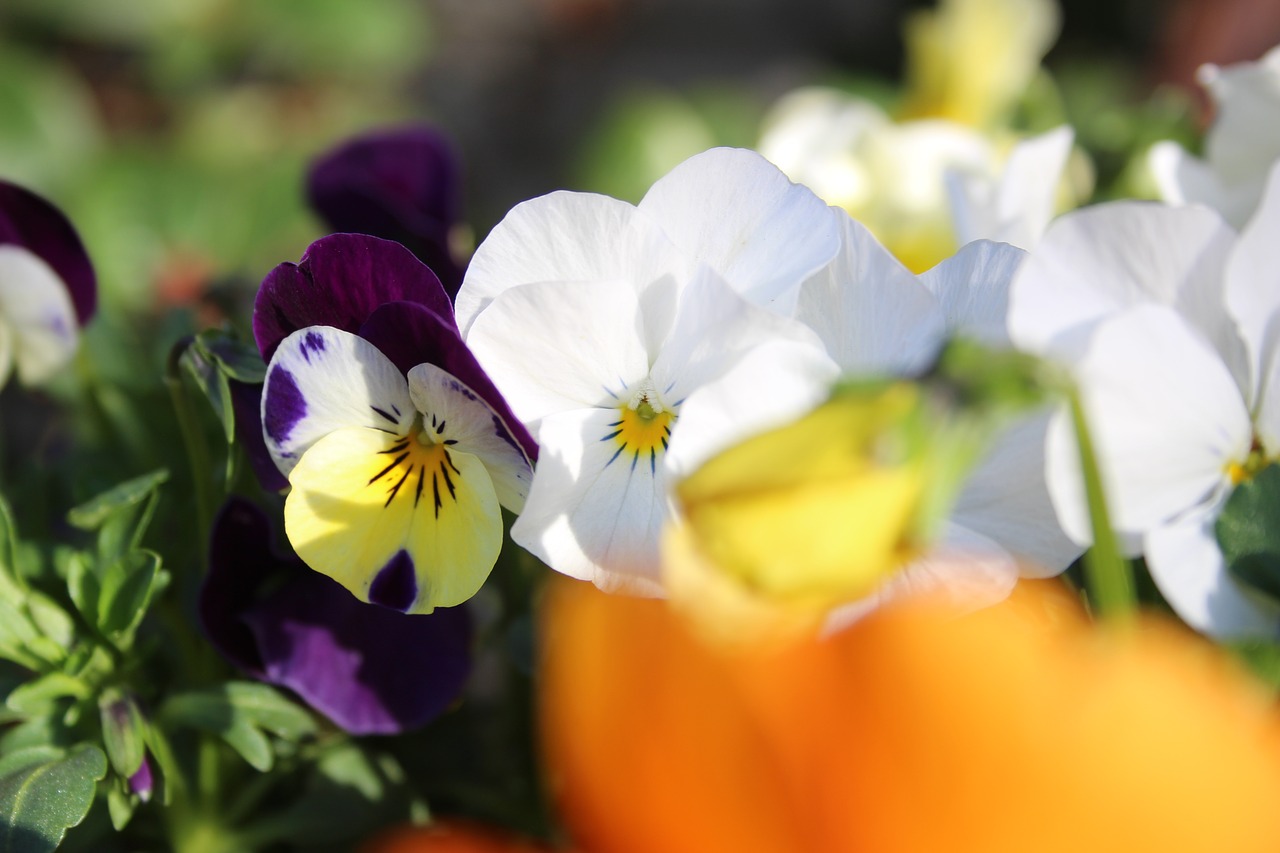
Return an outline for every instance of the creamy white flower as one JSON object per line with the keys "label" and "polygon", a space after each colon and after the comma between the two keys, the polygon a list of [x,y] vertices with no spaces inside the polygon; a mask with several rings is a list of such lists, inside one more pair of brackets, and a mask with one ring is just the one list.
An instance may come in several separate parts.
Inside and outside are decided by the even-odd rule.
{"label": "creamy white flower", "polygon": [[[1238,477],[1255,459],[1274,460],[1280,453],[1280,337],[1280,249],[1273,238],[1280,226],[1280,170],[1273,170],[1259,210],[1239,237],[1208,209],[1120,202],[1080,212],[1058,221],[1016,278],[1011,298],[1010,327],[1015,342],[1066,363],[1078,384],[1114,524],[1131,554],[1144,553],[1153,577],[1170,605],[1194,628],[1217,636],[1274,635],[1280,627],[1280,609],[1243,588],[1228,572],[1213,526]],[[1046,450],[1049,487],[1064,528],[1081,544],[1091,539],[1074,437],[1065,411],[1051,424]]]}
{"label": "creamy white flower", "polygon": [[864,225],[908,267],[921,272],[953,253],[957,247],[977,239],[993,239],[1030,249],[1053,215],[1074,134],[1065,127],[1013,144],[1007,153],[985,133],[967,125],[939,118],[894,122],[874,104],[832,89],[801,89],[785,97],[768,115],[759,150],[792,178],[809,186],[830,203],[843,208]]}
{"label": "creamy white flower", "polygon": [[[473,352],[513,409],[539,439],[540,455],[525,509],[511,530],[513,538],[558,571],[610,588],[657,589],[658,532],[671,513],[664,461],[669,443],[682,431],[682,405],[692,391],[724,374],[756,345],[778,338],[811,339],[805,327],[789,319],[801,282],[832,259],[840,245],[835,212],[753,152],[719,149],[691,158],[656,184],[637,207],[593,194],[554,193],[514,208],[477,249],[457,298],[457,319]],[[763,384],[755,393],[773,393]]]}
{"label": "creamy white flower", "polygon": [[1280,47],[1274,48],[1258,61],[1243,63],[1222,68],[1211,64],[1200,67],[1197,80],[1210,91],[1218,113],[1205,138],[1205,159],[1195,158],[1174,142],[1162,142],[1152,148],[1149,162],[1162,198],[1171,203],[1204,203],[1219,211],[1234,227],[1243,227],[1258,206],[1268,172],[1280,156]]}

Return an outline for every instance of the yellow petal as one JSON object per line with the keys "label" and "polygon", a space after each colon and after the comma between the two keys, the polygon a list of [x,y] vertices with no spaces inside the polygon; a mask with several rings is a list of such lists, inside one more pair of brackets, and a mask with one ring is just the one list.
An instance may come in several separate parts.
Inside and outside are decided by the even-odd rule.
{"label": "yellow petal", "polygon": [[477,458],[439,444],[422,443],[416,436],[400,436],[365,428],[348,428],[330,433],[306,451],[290,475],[291,491],[285,505],[286,532],[298,555],[312,568],[335,579],[363,601],[373,601],[410,612],[430,612],[435,606],[452,606],[471,598],[487,578],[500,550],[502,538],[501,513],[489,474]]}

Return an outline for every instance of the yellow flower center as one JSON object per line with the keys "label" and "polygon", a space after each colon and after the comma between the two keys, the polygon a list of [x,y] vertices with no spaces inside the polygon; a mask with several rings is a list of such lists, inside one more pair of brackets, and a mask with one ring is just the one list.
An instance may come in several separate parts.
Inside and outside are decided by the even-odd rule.
{"label": "yellow flower center", "polygon": [[1255,439],[1250,451],[1243,462],[1230,462],[1226,467],[1226,471],[1234,487],[1251,479],[1270,463],[1260,443]]}
{"label": "yellow flower center", "polygon": [[643,460],[647,460],[651,473],[656,473],[658,456],[667,449],[670,436],[671,426],[676,417],[674,412],[664,404],[660,396],[649,380],[644,380],[628,404],[618,407],[619,419],[609,424],[610,432],[601,440],[612,440],[619,446],[607,464],[611,464],[620,457],[629,457],[633,469]]}
{"label": "yellow flower center", "polygon": [[381,485],[388,490],[384,507],[389,506],[399,495],[412,495],[415,508],[424,499],[432,501],[436,518],[446,502],[456,502],[456,480],[460,475],[447,448],[457,441],[442,438],[447,423],[433,416],[429,425],[419,412],[408,434],[384,450],[378,451],[378,455],[391,457],[389,463],[368,481],[369,486]]}

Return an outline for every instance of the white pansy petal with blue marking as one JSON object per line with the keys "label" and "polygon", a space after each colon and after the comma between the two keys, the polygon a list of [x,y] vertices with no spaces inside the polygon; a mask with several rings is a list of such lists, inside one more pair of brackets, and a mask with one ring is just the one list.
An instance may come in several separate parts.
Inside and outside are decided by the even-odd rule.
{"label": "white pansy petal with blue marking", "polygon": [[0,246],[0,321],[8,325],[12,362],[20,380],[27,384],[41,383],[50,379],[70,362],[78,345],[78,323],[73,305],[64,282],[44,260],[24,248],[14,245]]}
{"label": "white pansy petal with blue marking", "polygon": [[343,427],[363,427],[398,436],[407,435],[415,414],[404,375],[376,347],[356,335],[328,326],[312,326],[293,332],[280,345],[269,364],[262,397],[262,420],[266,446],[280,470],[288,476],[304,452],[324,436]]}

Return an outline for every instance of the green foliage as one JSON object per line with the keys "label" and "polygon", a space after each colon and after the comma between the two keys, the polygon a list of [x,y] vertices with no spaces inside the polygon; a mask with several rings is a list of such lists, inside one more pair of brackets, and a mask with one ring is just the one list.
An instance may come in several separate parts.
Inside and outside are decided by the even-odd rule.
{"label": "green foliage", "polygon": [[97,781],[106,774],[107,762],[103,752],[95,746],[81,745],[64,754],[51,747],[40,747],[7,756],[0,762],[0,769],[7,771],[0,778],[0,851],[20,851],[32,853],[54,850],[61,842],[66,830],[82,821],[92,805]]}
{"label": "green foliage", "polygon": [[160,709],[159,718],[164,725],[175,728],[189,727],[219,735],[249,764],[259,771],[269,771],[274,764],[275,754],[266,732],[290,742],[296,742],[315,734],[317,730],[315,720],[309,713],[268,685],[249,682],[229,682],[210,689],[177,694],[170,697]]}
{"label": "green foliage", "polygon": [[1280,465],[1271,464],[1237,486],[1226,502],[1216,522],[1215,532],[1230,572],[1246,585],[1280,604]]}

